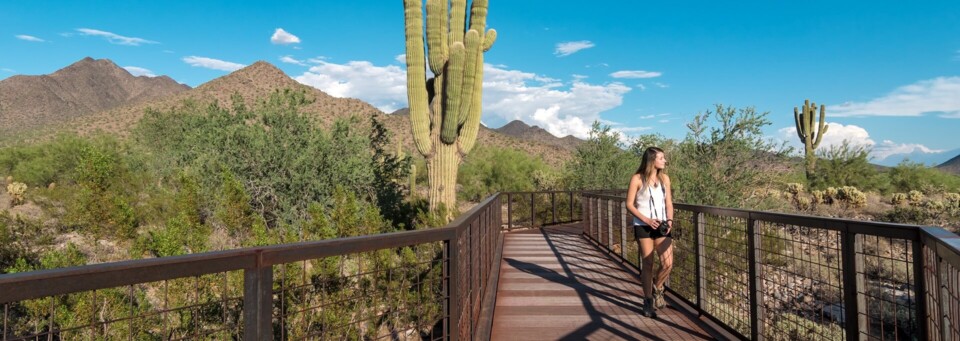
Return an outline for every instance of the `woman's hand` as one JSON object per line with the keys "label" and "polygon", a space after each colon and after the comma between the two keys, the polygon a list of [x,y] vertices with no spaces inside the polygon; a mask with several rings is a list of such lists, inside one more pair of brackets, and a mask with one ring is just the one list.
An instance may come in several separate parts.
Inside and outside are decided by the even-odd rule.
{"label": "woman's hand", "polygon": [[661,223],[663,223],[667,224],[667,227],[666,234],[668,234],[671,232],[673,223],[672,219],[669,219],[665,221]]}

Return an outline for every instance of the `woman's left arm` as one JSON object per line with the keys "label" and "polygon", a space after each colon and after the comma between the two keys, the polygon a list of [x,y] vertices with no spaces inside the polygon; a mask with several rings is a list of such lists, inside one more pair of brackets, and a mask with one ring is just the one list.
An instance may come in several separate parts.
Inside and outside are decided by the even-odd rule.
{"label": "woman's left arm", "polygon": [[674,212],[672,196],[672,188],[671,181],[668,175],[664,174],[663,182],[664,184],[665,194],[664,198],[666,211],[665,214],[667,220],[668,226],[667,234],[669,233],[673,226],[673,220]]}

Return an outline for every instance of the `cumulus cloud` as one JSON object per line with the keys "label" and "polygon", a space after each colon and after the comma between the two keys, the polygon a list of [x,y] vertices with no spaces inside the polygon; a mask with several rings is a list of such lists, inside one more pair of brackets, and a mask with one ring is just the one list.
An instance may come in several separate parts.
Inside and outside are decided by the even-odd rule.
{"label": "cumulus cloud", "polygon": [[[855,125],[846,125],[828,122],[829,128],[828,133],[824,135],[818,150],[827,150],[833,147],[842,145],[844,139],[850,144],[856,146],[863,146],[871,149],[870,156],[875,161],[916,153],[940,153],[944,151],[929,148],[921,144],[903,143],[899,143],[889,140],[884,140],[878,143],[872,139],[866,129]],[[796,127],[791,127],[779,129],[780,138],[786,141],[797,150],[803,154],[804,146],[797,136],[797,132]]]}
{"label": "cumulus cloud", "polygon": [[396,65],[376,66],[368,61],[351,61],[345,64],[337,64],[318,59],[311,59],[311,62],[317,64],[301,75],[295,78],[298,82],[315,87],[335,97],[342,97],[357,98],[370,103],[385,112],[391,112],[406,106],[406,72]]}
{"label": "cumulus cloud", "polygon": [[271,37],[271,41],[273,44],[284,45],[292,44],[296,43],[300,43],[300,39],[296,36],[287,32],[281,28],[277,28],[274,33]]}
{"label": "cumulus cloud", "polygon": [[649,71],[639,70],[622,70],[610,74],[611,77],[618,78],[628,78],[632,79],[643,78],[655,78],[660,76],[663,74],[660,72]]}
{"label": "cumulus cloud", "polygon": [[960,118],[960,77],[939,77],[934,79],[924,80],[908,85],[902,86],[881,97],[865,102],[852,102],[829,106],[828,111],[833,117],[862,116],[919,116],[929,113],[939,113],[941,117],[950,118]]}
{"label": "cumulus cloud", "polygon": [[16,35],[15,37],[18,39],[26,41],[35,42],[45,42],[45,40],[43,39],[28,35]]}
{"label": "cumulus cloud", "polygon": [[619,82],[604,84],[591,84],[578,79],[573,80],[571,84],[567,85],[550,78],[516,70],[510,70],[484,64],[484,113],[501,117],[504,121],[521,120],[532,125],[537,125],[557,136],[572,135],[581,138],[588,137],[592,123],[600,118],[600,113],[622,105],[623,96],[632,89]]}
{"label": "cumulus cloud", "polygon": [[307,66],[307,64],[300,60],[298,60],[289,55],[285,56],[280,57],[280,61],[286,63],[298,65],[303,66]]}
{"label": "cumulus cloud", "polygon": [[138,46],[142,44],[158,44],[158,42],[136,37],[128,37],[110,32],[100,30],[85,28],[80,28],[75,30],[86,36],[93,36],[102,37],[112,44],[131,46]]}
{"label": "cumulus cloud", "polygon": [[122,67],[129,72],[134,76],[139,76],[156,77],[156,73],[155,75],[151,70],[145,68],[134,66],[124,66],[126,67]]}
{"label": "cumulus cloud", "polygon": [[558,43],[555,50],[554,54],[560,57],[568,56],[577,52],[584,49],[591,48],[595,46],[592,42],[585,40],[581,41],[575,41]]}
{"label": "cumulus cloud", "polygon": [[211,58],[194,56],[183,57],[182,60],[191,66],[226,71],[235,71],[244,67],[246,65],[220,60]]}

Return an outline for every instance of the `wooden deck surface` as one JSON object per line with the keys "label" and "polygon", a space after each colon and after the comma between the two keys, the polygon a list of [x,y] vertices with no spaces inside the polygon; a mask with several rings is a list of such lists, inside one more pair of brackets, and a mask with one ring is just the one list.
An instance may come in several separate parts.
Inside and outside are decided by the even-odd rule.
{"label": "wooden deck surface", "polygon": [[703,330],[695,320],[670,307],[659,310],[657,320],[641,316],[642,300],[642,288],[636,275],[604,253],[581,235],[578,224],[506,233],[505,238],[491,336],[491,340],[713,340],[712,336]]}

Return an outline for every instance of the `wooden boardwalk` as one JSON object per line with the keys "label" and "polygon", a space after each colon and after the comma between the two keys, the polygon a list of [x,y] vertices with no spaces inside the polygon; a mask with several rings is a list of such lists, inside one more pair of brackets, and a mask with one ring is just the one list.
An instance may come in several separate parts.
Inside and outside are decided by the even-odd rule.
{"label": "wooden boardwalk", "polygon": [[697,321],[670,307],[659,310],[657,320],[641,316],[642,288],[635,273],[606,254],[580,234],[579,225],[567,225],[507,233],[504,237],[503,254],[491,333],[491,340],[713,340],[712,336],[699,326]]}

